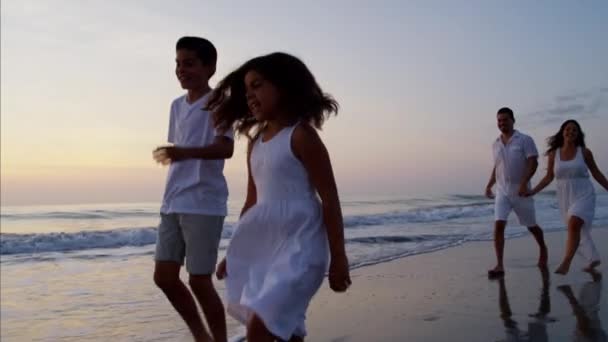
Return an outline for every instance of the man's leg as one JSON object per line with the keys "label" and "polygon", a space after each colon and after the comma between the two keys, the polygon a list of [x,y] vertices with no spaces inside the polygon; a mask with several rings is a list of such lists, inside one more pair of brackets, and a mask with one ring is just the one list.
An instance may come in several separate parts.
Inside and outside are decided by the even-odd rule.
{"label": "man's leg", "polygon": [[506,221],[502,220],[495,221],[494,234],[494,244],[495,252],[497,260],[497,265],[492,269],[488,271],[490,276],[498,276],[504,274],[504,265],[503,261],[504,251],[504,233],[506,226]]}
{"label": "man's leg", "polygon": [[547,267],[548,257],[548,251],[544,239],[544,234],[541,228],[537,225],[528,227],[529,232],[532,234],[537,243],[539,247],[539,257],[538,266],[542,268]]}
{"label": "man's leg", "polygon": [[490,277],[502,276],[504,273],[503,254],[504,256],[504,233],[506,226],[508,217],[512,209],[512,207],[509,198],[503,194],[497,193],[495,200],[495,205],[494,212],[495,216],[494,231],[494,245],[497,261],[497,265],[492,269],[487,272]]}
{"label": "man's leg", "polygon": [[537,223],[536,219],[534,199],[530,197],[518,197],[514,202],[513,209],[518,217],[520,223],[528,228],[528,230],[533,236],[539,247],[539,257],[537,265],[542,268],[547,267],[548,251],[544,239],[544,233]]}

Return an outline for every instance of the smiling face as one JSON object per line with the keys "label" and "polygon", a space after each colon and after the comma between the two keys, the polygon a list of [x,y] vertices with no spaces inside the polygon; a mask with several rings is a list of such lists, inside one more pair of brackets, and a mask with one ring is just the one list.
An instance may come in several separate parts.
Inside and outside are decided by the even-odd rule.
{"label": "smiling face", "polygon": [[180,49],[176,51],[176,67],[175,72],[182,88],[188,90],[194,90],[206,88],[209,79],[213,72],[213,67],[210,65],[205,65],[197,55],[195,51],[184,49]]}
{"label": "smiling face", "polygon": [[259,121],[264,121],[277,119],[277,115],[279,106],[280,93],[276,86],[264,78],[261,74],[254,70],[251,70],[246,73],[244,80],[245,84],[247,105],[252,115]]}
{"label": "smiling face", "polygon": [[514,121],[509,114],[504,113],[501,113],[497,114],[497,126],[502,133],[507,134],[511,133],[513,131]]}
{"label": "smiling face", "polygon": [[562,135],[563,135],[564,142],[571,144],[576,144],[578,140],[579,136],[579,131],[580,131],[577,125],[573,122],[570,122],[564,127]]}

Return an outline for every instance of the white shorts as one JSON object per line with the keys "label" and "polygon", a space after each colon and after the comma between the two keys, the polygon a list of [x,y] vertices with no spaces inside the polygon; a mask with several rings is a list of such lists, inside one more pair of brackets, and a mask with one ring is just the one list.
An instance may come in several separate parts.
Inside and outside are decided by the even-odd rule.
{"label": "white shorts", "polygon": [[532,227],[537,225],[536,221],[534,201],[532,197],[521,197],[517,195],[506,195],[497,193],[495,199],[495,221],[507,221],[509,215],[513,210],[518,218],[521,225],[528,227]]}

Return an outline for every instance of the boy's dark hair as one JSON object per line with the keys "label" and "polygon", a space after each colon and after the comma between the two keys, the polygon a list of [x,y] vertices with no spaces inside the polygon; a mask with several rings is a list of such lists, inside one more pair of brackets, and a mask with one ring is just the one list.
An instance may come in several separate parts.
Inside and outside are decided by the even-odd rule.
{"label": "boy's dark hair", "polygon": [[249,111],[246,98],[245,75],[250,71],[256,71],[266,80],[274,85],[280,93],[280,103],[291,116],[290,121],[295,122],[302,121],[320,129],[325,121],[332,113],[336,114],[338,110],[338,104],[331,95],[324,93],[307,67],[300,59],[286,53],[277,52],[258,57],[250,60],[224,78],[218,85],[208,101],[207,109],[213,111],[216,125],[219,130],[226,130],[232,127],[239,133],[252,139],[251,130],[255,128],[254,137],[265,124],[257,121],[255,117]]}
{"label": "boy's dark hair", "polygon": [[500,114],[505,114],[509,115],[510,118],[514,121],[515,121],[514,115],[513,111],[509,108],[507,107],[503,107],[498,110],[497,115]]}
{"label": "boy's dark hair", "polygon": [[211,65],[215,67],[217,60],[217,51],[213,44],[209,40],[199,37],[184,36],[177,41],[176,46],[176,50],[184,49],[194,51],[198,57],[204,65]]}

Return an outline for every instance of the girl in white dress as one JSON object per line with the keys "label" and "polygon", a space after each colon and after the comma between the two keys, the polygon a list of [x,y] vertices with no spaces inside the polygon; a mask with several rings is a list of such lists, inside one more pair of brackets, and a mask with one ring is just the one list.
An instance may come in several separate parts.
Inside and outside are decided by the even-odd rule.
{"label": "girl in white dress", "polygon": [[309,302],[322,284],[329,262],[329,283],[333,291],[344,292],[351,284],[345,247],[342,217],[338,194],[328,153],[315,128],[320,129],[325,119],[338,109],[337,101],[323,92],[306,66],[297,58],[284,53],[274,53],[252,59],[222,80],[209,101],[209,108],[214,111],[218,130],[227,130],[233,128],[250,138],[248,150],[248,192],[241,216],[232,238],[225,258],[218,266],[216,273],[219,279],[226,278],[226,296],[228,313],[247,326],[247,341],[303,340],[306,333],[304,325],[305,315]]}
{"label": "girl in white dress", "polygon": [[583,133],[577,121],[573,120],[567,120],[562,124],[558,133],[548,139],[549,148],[547,152],[548,160],[547,174],[529,194],[533,195],[539,192],[552,182],[555,177],[557,181],[557,194],[560,211],[567,225],[568,231],[568,236],[565,255],[561,264],[555,272],[559,274],[567,274],[574,256],[578,249],[579,254],[585,258],[589,265],[584,270],[591,271],[600,264],[600,258],[591,236],[591,230],[595,209],[595,194],[593,185],[589,178],[589,171],[598,183],[608,190],[608,181],[596,165],[591,151],[586,147]]}

